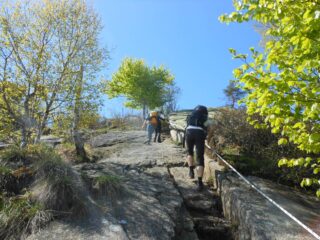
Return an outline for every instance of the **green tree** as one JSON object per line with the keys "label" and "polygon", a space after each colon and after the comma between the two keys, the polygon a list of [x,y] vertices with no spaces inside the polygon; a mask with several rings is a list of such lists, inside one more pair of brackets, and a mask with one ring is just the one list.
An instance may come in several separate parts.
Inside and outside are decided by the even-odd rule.
{"label": "green tree", "polygon": [[112,75],[112,80],[108,82],[106,91],[109,97],[112,98],[123,96],[128,99],[124,106],[135,109],[143,109],[143,116],[146,117],[147,108],[152,109],[160,107],[166,103],[167,99],[168,87],[174,84],[174,78],[168,70],[161,66],[159,67],[151,67],[146,66],[143,60],[137,60],[130,58],[123,59],[123,61],[117,72]]}
{"label": "green tree", "polygon": [[[19,86],[13,83],[7,81],[4,81],[0,82],[0,139],[3,140],[16,139],[16,136],[17,137],[15,133],[18,127],[13,116],[10,114],[8,114],[8,109],[6,103],[7,102],[15,102],[19,104],[22,100],[22,93],[25,91],[23,86]],[[2,99],[5,98],[5,101]],[[13,110],[16,111],[16,109]]]}
{"label": "green tree", "polygon": [[320,13],[319,2],[313,1],[269,0],[243,0],[234,2],[236,11],[228,15],[224,15],[219,18],[224,22],[240,22],[252,20],[267,26],[264,52],[261,53],[252,48],[250,50],[252,54],[250,60],[245,54],[237,54],[236,50],[230,49],[235,58],[243,59],[244,63],[240,68],[234,70],[235,77],[243,84],[243,89],[249,92],[245,99],[248,114],[252,116],[257,113],[264,117],[264,124],[259,124],[252,119],[251,123],[261,127],[270,126],[273,133],[279,133],[283,136],[279,140],[279,144],[285,144],[289,141],[297,145],[299,149],[305,151],[306,155],[298,159],[288,159],[284,158],[279,161],[279,166],[310,168],[314,172],[314,177],[304,179],[300,186],[318,186],[317,196],[320,196],[319,180],[320,164],[320,86],[320,70],[319,66],[320,56]]}
{"label": "green tree", "polygon": [[245,96],[245,92],[239,87],[241,86],[237,86],[236,81],[234,81],[230,80],[228,85],[223,91],[226,97],[227,97],[228,103],[229,104],[231,108],[236,108],[237,102]]}
{"label": "green tree", "polygon": [[[97,38],[101,29],[101,25],[97,15],[92,8],[88,7],[85,0],[67,0],[39,1],[33,0],[31,1],[14,1],[10,3],[6,2],[1,5],[0,14],[0,65],[1,71],[0,82],[10,82],[22,87],[23,91],[20,101],[11,101],[6,92],[2,93],[2,100],[6,107],[4,113],[11,117],[21,130],[22,145],[39,140],[46,125],[61,109],[73,103],[76,89],[75,79],[79,76],[80,65],[87,65],[87,60],[84,60],[84,53],[88,53],[92,63],[91,66],[100,66],[101,55],[103,51],[99,47]],[[98,70],[98,67],[91,67],[87,75]]]}

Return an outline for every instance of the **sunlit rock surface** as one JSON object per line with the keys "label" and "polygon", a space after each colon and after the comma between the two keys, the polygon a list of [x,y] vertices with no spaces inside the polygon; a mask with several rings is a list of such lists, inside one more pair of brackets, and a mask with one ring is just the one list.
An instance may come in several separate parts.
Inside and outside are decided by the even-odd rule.
{"label": "sunlit rock surface", "polygon": [[[221,194],[225,216],[238,226],[237,232],[239,239],[258,239],[265,240],[269,239],[294,240],[310,240],[315,238],[254,190],[250,186],[233,174],[229,173],[221,176],[220,182]],[[320,235],[320,202],[314,197],[303,194],[288,187],[276,184],[270,181],[254,177],[247,177],[252,182],[269,197],[278,203],[286,210]]]}
{"label": "sunlit rock surface", "polygon": [[[252,239],[259,240],[269,240],[273,239],[282,240],[310,240],[315,238],[254,190],[242,180],[232,173],[224,172],[229,170],[222,165],[220,159],[205,157],[205,179],[213,182],[214,188],[216,188],[221,197],[224,215],[228,219],[232,222],[235,239],[244,240],[248,240]],[[254,177],[247,177],[254,183],[265,193],[302,222],[320,234],[320,203],[317,198],[303,194],[291,188],[274,183],[270,181]],[[170,119],[171,137],[175,142],[182,143],[183,136],[186,125],[186,116],[192,112],[190,110],[176,112],[170,115]],[[214,120],[215,115],[220,111],[212,109],[209,113],[210,118]]]}
{"label": "sunlit rock surface", "polygon": [[[184,137],[184,133],[186,126],[187,126],[186,121],[188,115],[191,114],[192,110],[180,110],[182,111],[175,112],[170,114],[169,118],[170,128],[170,134],[172,138],[172,140],[176,142],[181,144],[183,141]],[[217,114],[218,110],[219,109],[210,108],[208,109],[209,119],[214,119],[215,114]]]}

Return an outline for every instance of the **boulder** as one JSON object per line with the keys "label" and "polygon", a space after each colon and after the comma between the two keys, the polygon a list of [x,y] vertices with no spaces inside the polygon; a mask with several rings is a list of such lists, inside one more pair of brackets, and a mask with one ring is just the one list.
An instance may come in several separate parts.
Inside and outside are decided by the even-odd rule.
{"label": "boulder", "polygon": [[181,144],[183,143],[184,135],[184,131],[180,131],[175,129],[171,129],[170,132],[171,137],[174,142]]}
{"label": "boulder", "polygon": [[42,137],[41,135],[40,142],[43,143],[44,143],[54,147],[55,146],[62,143],[63,141],[63,139],[59,137],[57,137],[53,135],[43,135]]}
{"label": "boulder", "polygon": [[[237,239],[242,240],[254,239],[259,240],[275,239],[282,240],[310,240],[315,238],[270,202],[233,173],[227,173],[220,176],[220,183],[222,203],[225,216],[228,219],[237,227],[236,233]],[[275,201],[295,217],[318,233],[320,235],[320,203],[318,199],[306,195],[291,188],[277,184],[267,180],[254,177],[247,177],[253,183],[268,196]]]}

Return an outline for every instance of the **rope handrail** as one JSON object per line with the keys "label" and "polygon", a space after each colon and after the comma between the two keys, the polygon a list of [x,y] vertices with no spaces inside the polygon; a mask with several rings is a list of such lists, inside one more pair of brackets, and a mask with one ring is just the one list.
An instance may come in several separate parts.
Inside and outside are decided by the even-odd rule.
{"label": "rope handrail", "polygon": [[213,149],[208,145],[206,143],[206,147],[211,150],[214,154],[216,154],[218,158],[222,161],[233,171],[244,181],[251,187],[275,206],[279,209],[285,214],[293,220],[302,227],[314,237],[319,240],[320,240],[320,236],[316,233],[313,230],[303,223],[289,212],[276,202],[259,189],[255,184],[251,182],[247,179],[240,173],[230,164],[224,159]]}

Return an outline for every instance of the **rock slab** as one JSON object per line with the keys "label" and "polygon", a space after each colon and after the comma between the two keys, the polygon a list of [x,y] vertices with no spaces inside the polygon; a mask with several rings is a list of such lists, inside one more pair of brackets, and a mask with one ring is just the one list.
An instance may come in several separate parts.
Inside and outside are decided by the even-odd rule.
{"label": "rock slab", "polygon": [[[220,175],[220,183],[222,203],[225,216],[237,227],[236,231],[237,239],[242,240],[256,239],[257,240],[269,240],[273,239],[282,240],[309,240],[316,239],[300,226],[263,197],[235,175],[230,173]],[[307,196],[288,187],[279,185],[267,180],[262,179],[255,177],[247,177],[253,183],[268,196],[297,218],[320,235],[320,202],[313,197]]]}

